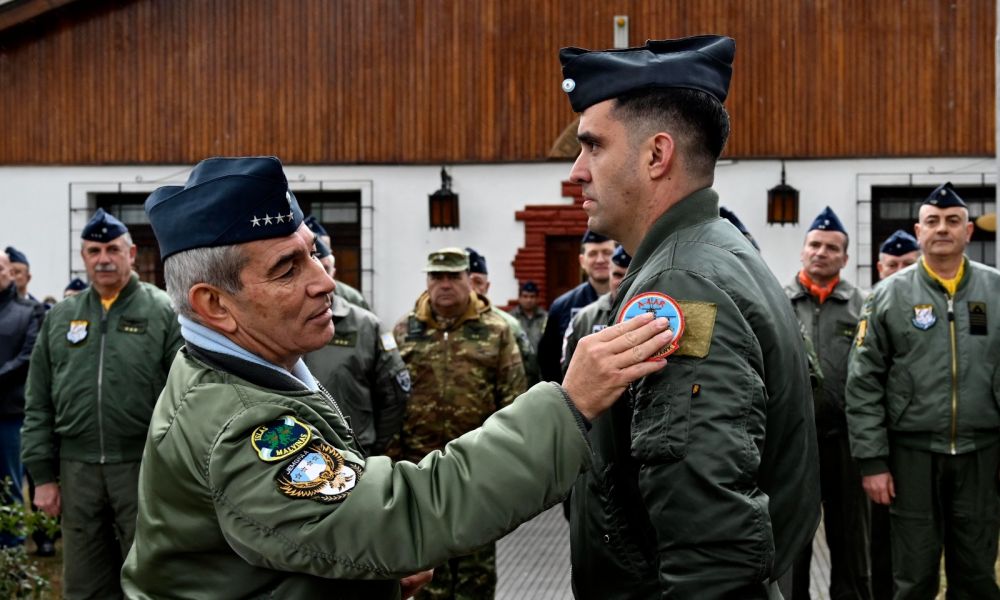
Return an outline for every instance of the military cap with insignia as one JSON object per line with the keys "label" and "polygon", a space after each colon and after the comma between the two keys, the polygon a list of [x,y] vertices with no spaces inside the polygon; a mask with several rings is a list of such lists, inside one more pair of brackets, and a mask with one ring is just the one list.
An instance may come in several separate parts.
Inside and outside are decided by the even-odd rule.
{"label": "military cap with insignia", "polygon": [[581,239],[581,244],[592,243],[604,243],[610,239],[605,236],[587,229],[583,235]]}
{"label": "military cap with insignia", "polygon": [[428,273],[441,272],[455,272],[468,271],[470,267],[468,254],[463,249],[455,247],[448,247],[432,252],[428,255],[426,264],[423,271]]}
{"label": "military cap with insignia", "polygon": [[469,257],[469,269],[470,273],[488,274],[487,263],[485,257],[472,248],[466,247],[465,249]]}
{"label": "military cap with insignia", "polygon": [[303,215],[294,196],[289,189],[280,161],[275,157],[207,158],[196,165],[184,186],[168,186],[159,188],[150,195],[145,204],[145,209],[159,244],[163,260],[176,253],[195,248],[224,246],[288,236],[294,233],[303,221]]}
{"label": "military cap with insignia", "polygon": [[955,190],[951,182],[945,182],[933,191],[925,200],[922,204],[934,206],[938,208],[946,208],[957,207],[968,208],[967,205]]}
{"label": "military cap with insignia", "polygon": [[538,285],[533,281],[530,280],[521,284],[519,292],[524,293],[533,293],[537,294],[540,291]]}
{"label": "military cap with insignia", "polygon": [[314,238],[316,249],[317,257],[322,259],[332,255],[332,251],[330,247],[314,232],[317,237]]}
{"label": "military cap with insignia", "polygon": [[87,284],[81,279],[75,276],[68,284],[63,291],[81,291],[87,288]]}
{"label": "military cap with insignia", "polygon": [[561,89],[568,94],[574,112],[581,112],[593,105],[635,90],[665,88],[684,88],[698,90],[711,95],[721,103],[726,99],[732,73],[732,64],[735,52],[735,41],[729,37],[713,35],[702,35],[676,39],[647,41],[645,46],[611,50],[593,51],[572,47],[560,49],[560,59],[564,78]]}
{"label": "military cap with insignia", "polygon": [[917,240],[910,234],[902,230],[897,230],[885,240],[881,246],[879,251],[880,253],[895,256],[902,256],[920,249]]}
{"label": "military cap with insignia", "polygon": [[320,236],[329,236],[328,232],[314,215],[310,215],[304,219],[304,222],[307,226],[315,235]]}
{"label": "military cap with insignia", "polygon": [[719,207],[720,217],[721,217],[727,220],[737,228],[747,239],[752,244],[755,249],[760,250],[760,248],[753,236],[735,213],[721,206]]}
{"label": "military cap with insignia", "polygon": [[87,240],[103,243],[108,243],[128,232],[127,227],[119,219],[108,213],[102,208],[98,208],[84,228],[81,233],[81,238]]}
{"label": "military cap with insignia", "polygon": [[839,232],[847,235],[847,232],[840,220],[831,208],[827,206],[819,213],[810,226],[808,231],[818,230]]}
{"label": "military cap with insignia", "polygon": [[628,268],[632,258],[625,250],[621,244],[617,245],[613,254],[612,253],[611,261],[616,265],[623,268]]}
{"label": "military cap with insignia", "polygon": [[9,260],[12,263],[18,263],[30,266],[29,262],[24,254],[12,246],[8,246],[5,250]]}

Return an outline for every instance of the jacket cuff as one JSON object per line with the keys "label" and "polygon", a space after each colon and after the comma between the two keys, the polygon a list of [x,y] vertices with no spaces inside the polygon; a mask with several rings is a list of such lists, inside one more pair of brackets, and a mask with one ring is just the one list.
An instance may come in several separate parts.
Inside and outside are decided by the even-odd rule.
{"label": "jacket cuff", "polygon": [[861,459],[858,461],[859,469],[862,476],[868,476],[881,474],[890,472],[887,457],[875,457],[877,458]]}
{"label": "jacket cuff", "polygon": [[49,483],[56,482],[58,478],[58,468],[53,464],[47,461],[33,461],[24,463],[25,468],[30,475],[35,485],[39,485]]}
{"label": "jacket cuff", "polygon": [[551,382],[559,391],[571,412],[578,426],[585,437],[590,430],[592,426],[591,422],[578,410],[565,388],[555,382]]}

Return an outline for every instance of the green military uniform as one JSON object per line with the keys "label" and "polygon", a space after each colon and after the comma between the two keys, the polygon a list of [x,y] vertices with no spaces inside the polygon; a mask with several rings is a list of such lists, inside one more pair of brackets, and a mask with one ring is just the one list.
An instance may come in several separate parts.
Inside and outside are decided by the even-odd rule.
{"label": "green military uniform", "polygon": [[937,592],[940,554],[944,545],[949,598],[1000,598],[994,577],[998,531],[997,468],[1000,457],[1000,380],[997,376],[1000,347],[1000,271],[965,259],[965,272],[953,297],[927,273],[922,260],[879,283],[865,303],[850,360],[847,387],[847,412],[852,452],[865,476],[891,472],[896,494],[890,507],[893,572],[897,598],[930,598]]}
{"label": "green military uniform", "polygon": [[598,300],[586,306],[572,317],[564,337],[561,365],[564,376],[579,341],[584,337],[602,330],[612,321],[611,314],[612,304],[611,293],[600,295]]}
{"label": "green military uniform", "polygon": [[510,407],[492,416],[476,434],[455,440],[447,453],[433,452],[417,464],[376,457],[366,459],[332,397],[274,369],[188,344],[176,359],[151,424],[143,458],[136,539],[121,576],[128,598],[145,599],[176,597],[211,600],[246,598],[327,598],[376,600],[400,598],[398,579],[442,562],[446,557],[479,547],[561,500],[590,458],[583,422],[556,385],[540,383]]}
{"label": "green military uniform", "polygon": [[639,293],[656,290],[677,300],[687,320],[679,351],[668,358],[667,368],[632,384],[629,392],[593,424],[594,466],[578,480],[572,495],[571,532],[574,591],[578,599],[715,598],[763,598],[774,591],[768,581],[784,573],[803,546],[811,542],[819,517],[819,486],[814,421],[805,356],[797,323],[781,288],[751,244],[719,214],[717,193],[705,188],[679,201],[654,223],[636,250],[611,314]]}
{"label": "green military uniform", "polygon": [[[870,582],[869,539],[870,523],[869,500],[861,484],[861,475],[850,453],[844,404],[848,356],[864,299],[860,290],[845,280],[840,280],[822,304],[805,288],[796,276],[784,289],[808,339],[817,352],[823,377],[822,392],[814,397],[820,460],[820,476],[824,522],[831,563],[830,594],[833,599],[861,600],[871,597]],[[807,547],[797,565],[803,573],[808,573],[812,547]],[[808,593],[808,585],[800,587],[799,593]]]}
{"label": "green military uniform", "polygon": [[[504,319],[493,313],[488,299],[473,292],[466,312],[449,324],[440,323],[432,311],[428,293],[424,292],[417,301],[414,310],[397,323],[394,332],[403,359],[410,370],[413,382],[410,401],[400,440],[399,454],[403,459],[416,460],[430,451],[443,449],[448,442],[481,425],[491,414],[510,403],[525,388],[525,376],[514,334]],[[472,599],[492,597],[496,581],[495,550],[492,544],[468,556],[454,558],[436,570],[434,582],[418,594],[418,598],[435,599],[439,598]]]}
{"label": "green military uniform", "polygon": [[334,290],[334,294],[342,298],[348,302],[367,310],[371,310],[369,306],[360,291],[353,287],[339,280],[335,280],[336,286]]}
{"label": "green military uniform", "polygon": [[509,313],[518,320],[529,339],[537,355],[538,345],[540,341],[546,325],[548,313],[540,307],[537,307],[532,315],[528,315],[518,304]]}
{"label": "green military uniform", "polygon": [[491,308],[492,312],[503,319],[509,326],[516,341],[519,350],[526,379],[526,387],[529,387],[540,381],[540,375],[535,348],[531,343],[526,333],[518,320],[510,314],[492,304]]}
{"label": "green military uniform", "polygon": [[368,454],[380,454],[385,450],[389,442],[400,430],[410,389],[410,376],[400,356],[392,333],[381,333],[381,324],[377,316],[334,295],[332,307],[335,335],[326,346],[305,356],[306,365],[319,382],[326,387],[346,414],[361,446]]}
{"label": "green military uniform", "polygon": [[[94,288],[56,304],[47,314],[33,351],[28,375],[22,449],[23,461],[37,485],[59,481],[62,501],[62,527],[66,558],[64,592],[69,599],[94,593],[101,597],[119,595],[117,572],[132,540],[137,504],[138,465],[154,405],[167,377],[168,369],[182,341],[177,321],[166,293],[132,275],[108,311],[104,311],[99,293]],[[96,507],[111,507],[117,541],[110,540],[105,516]],[[108,589],[91,589],[107,581]]]}

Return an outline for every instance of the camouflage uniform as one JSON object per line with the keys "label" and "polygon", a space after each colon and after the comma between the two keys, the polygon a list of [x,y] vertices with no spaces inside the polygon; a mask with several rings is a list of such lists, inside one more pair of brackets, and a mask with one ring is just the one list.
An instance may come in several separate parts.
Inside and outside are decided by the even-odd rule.
{"label": "camouflage uniform", "polygon": [[[411,395],[397,451],[399,458],[418,461],[431,451],[443,449],[448,442],[481,425],[493,412],[510,403],[525,390],[525,376],[514,334],[504,320],[492,312],[489,300],[472,292],[468,310],[450,325],[440,324],[432,313],[429,295],[425,291],[417,301],[414,310],[397,323],[393,331],[401,354],[410,371],[412,380]],[[453,559],[435,569],[434,581],[415,596],[420,600],[457,599],[479,600],[493,597],[496,583],[495,546],[490,544],[469,555]]]}

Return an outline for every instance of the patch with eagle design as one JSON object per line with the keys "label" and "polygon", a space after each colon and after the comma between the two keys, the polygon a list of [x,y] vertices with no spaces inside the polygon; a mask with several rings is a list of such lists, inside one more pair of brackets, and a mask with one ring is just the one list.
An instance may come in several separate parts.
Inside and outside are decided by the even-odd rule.
{"label": "patch with eagle design", "polygon": [[294,499],[310,499],[324,503],[335,503],[343,501],[355,486],[364,470],[362,466],[348,463],[340,452],[332,446],[322,441],[314,441],[298,454],[276,475],[275,479],[278,489],[282,494]]}

